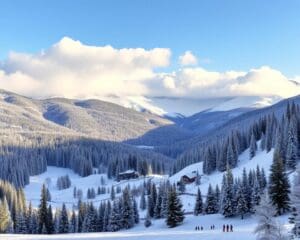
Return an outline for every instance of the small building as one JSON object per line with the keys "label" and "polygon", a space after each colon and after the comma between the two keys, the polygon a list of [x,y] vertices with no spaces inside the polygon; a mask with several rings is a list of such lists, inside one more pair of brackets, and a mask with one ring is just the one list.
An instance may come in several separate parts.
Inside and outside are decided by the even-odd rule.
{"label": "small building", "polygon": [[180,181],[184,183],[185,184],[189,184],[195,182],[196,178],[201,176],[198,176],[196,171],[192,171],[194,172],[188,173],[186,174],[181,177]]}
{"label": "small building", "polygon": [[119,173],[117,177],[118,182],[119,181],[124,180],[135,179],[139,177],[139,173],[137,171],[131,170],[127,170],[127,171]]}

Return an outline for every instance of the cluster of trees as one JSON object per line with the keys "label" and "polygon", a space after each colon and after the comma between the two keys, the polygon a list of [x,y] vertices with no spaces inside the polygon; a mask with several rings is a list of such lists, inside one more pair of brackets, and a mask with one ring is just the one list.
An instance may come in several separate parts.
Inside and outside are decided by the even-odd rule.
{"label": "cluster of trees", "polygon": [[98,168],[100,173],[108,173],[109,178],[117,176],[119,172],[125,171],[129,169],[137,169],[143,176],[151,172],[159,174],[164,173],[168,173],[169,166],[171,159],[161,154],[146,150],[138,149],[134,147],[123,144],[90,139],[78,138],[67,136],[43,135],[35,136],[36,135],[17,136],[13,134],[0,139],[0,152],[1,156],[0,163],[0,179],[8,181],[12,183],[17,187],[22,187],[29,183],[29,176],[36,175],[46,172],[47,166],[53,166],[69,168],[73,170],[81,176],[85,177],[94,173],[94,169]]}
{"label": "cluster of trees", "polygon": [[0,192],[5,191],[0,203],[0,232],[3,233],[51,234],[58,233],[81,232],[90,232],[117,231],[121,229],[127,229],[132,227],[139,222],[139,216],[137,204],[135,200],[131,195],[130,187],[126,187],[123,191],[121,196],[113,201],[102,202],[98,209],[91,203],[85,203],[80,200],[78,202],[78,212],[68,210],[64,203],[61,209],[56,209],[54,217],[52,208],[47,201],[47,188],[43,186],[41,194],[40,204],[37,210],[33,209],[31,204],[27,207],[25,203],[25,198],[21,190],[16,190],[11,184],[4,182],[0,182]]}
{"label": "cluster of trees", "polygon": [[267,182],[264,170],[257,167],[256,170],[251,170],[247,173],[245,169],[243,171],[242,177],[234,178],[231,171],[229,167],[223,177],[222,186],[220,191],[218,184],[214,189],[211,184],[209,185],[206,198],[204,203],[203,201],[200,189],[198,189],[196,199],[194,211],[194,215],[205,214],[210,214],[221,213],[226,217],[230,217],[239,215],[243,219],[246,214],[254,213],[254,208],[259,204],[261,195],[264,191],[267,186]]}
{"label": "cluster of trees", "polygon": [[[226,170],[227,165],[231,168],[235,168],[238,162],[238,157],[242,152],[248,148],[250,148],[249,159],[253,158],[256,154],[258,148],[259,148],[268,152],[273,148],[279,153],[287,169],[295,169],[297,161],[300,155],[300,107],[293,102],[287,104],[286,110],[283,114],[279,115],[272,114],[263,116],[252,124],[238,128],[228,133],[213,139],[202,142],[198,144],[199,146],[181,155],[173,165],[172,172],[175,173],[187,166],[196,162],[203,161],[203,172],[209,174],[217,170],[222,172]],[[260,146],[257,146],[257,141],[260,140]]]}
{"label": "cluster of trees", "polygon": [[150,181],[145,182],[140,192],[141,194],[139,206],[141,210],[147,210],[147,216],[145,222],[145,226],[148,227],[151,225],[151,218],[158,219],[165,218],[167,226],[171,227],[175,227],[183,222],[184,218],[184,213],[182,209],[182,205],[175,185],[171,185],[168,181],[166,182],[162,182],[158,185]]}
{"label": "cluster of trees", "polygon": [[71,187],[71,181],[68,175],[66,175],[64,176],[59,177],[58,176],[56,185],[59,191],[60,190],[66,189]]}

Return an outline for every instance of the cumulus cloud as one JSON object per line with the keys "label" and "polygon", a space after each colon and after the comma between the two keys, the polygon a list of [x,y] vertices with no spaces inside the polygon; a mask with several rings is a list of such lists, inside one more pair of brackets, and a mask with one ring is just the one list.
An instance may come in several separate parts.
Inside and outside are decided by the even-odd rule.
{"label": "cumulus cloud", "polygon": [[297,85],[286,77],[279,71],[266,66],[263,66],[257,69],[252,69],[247,72],[232,71],[222,72],[218,72],[208,71],[202,68],[185,68],[171,74],[163,74],[160,76],[163,80],[168,79],[169,83],[171,77],[173,84],[171,89],[168,84],[164,84],[164,87],[173,93],[182,96],[187,96],[197,98],[222,97],[241,96],[279,96],[284,98],[300,94],[300,85]]}
{"label": "cumulus cloud", "polygon": [[197,65],[198,61],[196,56],[190,51],[186,51],[184,54],[179,57],[179,61],[182,66],[186,66]]}
{"label": "cumulus cloud", "polygon": [[171,51],[167,49],[158,48],[147,50],[141,48],[129,49],[115,49],[110,46],[99,47],[93,46],[87,46],[78,41],[73,40],[65,37],[47,50],[36,54],[11,53],[5,61],[0,65],[0,87],[23,94],[38,97],[59,95],[73,98],[78,97],[86,97],[111,94],[120,95],[148,94],[147,89],[144,82],[152,78],[156,75],[153,70],[160,67],[164,67],[169,65]]}
{"label": "cumulus cloud", "polygon": [[[123,96],[161,96],[203,98],[238,96],[272,96],[289,97],[300,93],[300,86],[294,83],[300,79],[295,78],[293,82],[279,71],[266,66],[244,72],[238,71],[227,71],[223,72],[209,71],[200,67],[183,67],[172,72],[165,72],[159,68],[170,66],[171,50],[164,48],[157,48],[146,50],[141,48],[127,49],[116,49],[110,46],[88,46],[68,38],[64,38],[46,50],[35,54],[18,53],[14,52],[9,54],[8,58],[0,63],[0,87],[26,96],[41,97],[62,96],[72,98],[83,98],[102,97],[110,95]],[[194,62],[186,59],[182,62],[191,64]],[[182,57],[190,56],[187,51]]]}

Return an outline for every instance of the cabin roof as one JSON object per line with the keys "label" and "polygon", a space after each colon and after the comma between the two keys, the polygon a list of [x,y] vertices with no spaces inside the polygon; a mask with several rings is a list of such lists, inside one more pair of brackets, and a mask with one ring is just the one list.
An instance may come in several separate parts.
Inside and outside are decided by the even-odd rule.
{"label": "cabin roof", "polygon": [[197,177],[197,173],[193,172],[185,174],[181,177],[185,177],[184,176],[189,178],[190,179]]}
{"label": "cabin roof", "polygon": [[132,170],[127,170],[127,171],[119,173],[119,175],[125,174],[129,174],[136,173],[136,171]]}

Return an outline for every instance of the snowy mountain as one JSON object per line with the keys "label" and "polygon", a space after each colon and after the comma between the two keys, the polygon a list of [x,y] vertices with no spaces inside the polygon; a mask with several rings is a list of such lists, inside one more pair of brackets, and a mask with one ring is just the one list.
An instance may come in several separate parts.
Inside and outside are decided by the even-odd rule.
{"label": "snowy mountain", "polygon": [[[163,141],[166,143],[184,139],[190,136],[189,131],[176,126],[172,121],[168,119],[149,112],[140,112],[111,103],[98,100],[75,100],[60,98],[56,98],[41,100],[33,99],[22,96],[1,89],[0,108],[2,112],[0,129],[5,131],[9,128],[23,133],[31,131],[38,132],[65,134],[90,137],[97,139],[122,142],[123,141],[137,139],[137,143],[139,138],[151,131],[153,132],[146,136],[147,145],[159,145]],[[163,129],[162,133],[159,129]]]}
{"label": "snowy mountain", "polygon": [[121,105],[125,107],[134,109],[142,112],[146,111],[162,116],[167,116],[175,119],[183,116],[188,117],[200,112],[205,111],[209,111],[213,112],[218,111],[227,111],[235,109],[243,108],[254,109],[260,108],[272,105],[283,99],[281,97],[275,96],[268,96],[264,97],[260,96],[243,96],[233,97],[211,98],[193,98],[159,97],[135,96],[123,97],[109,96],[102,99]]}

